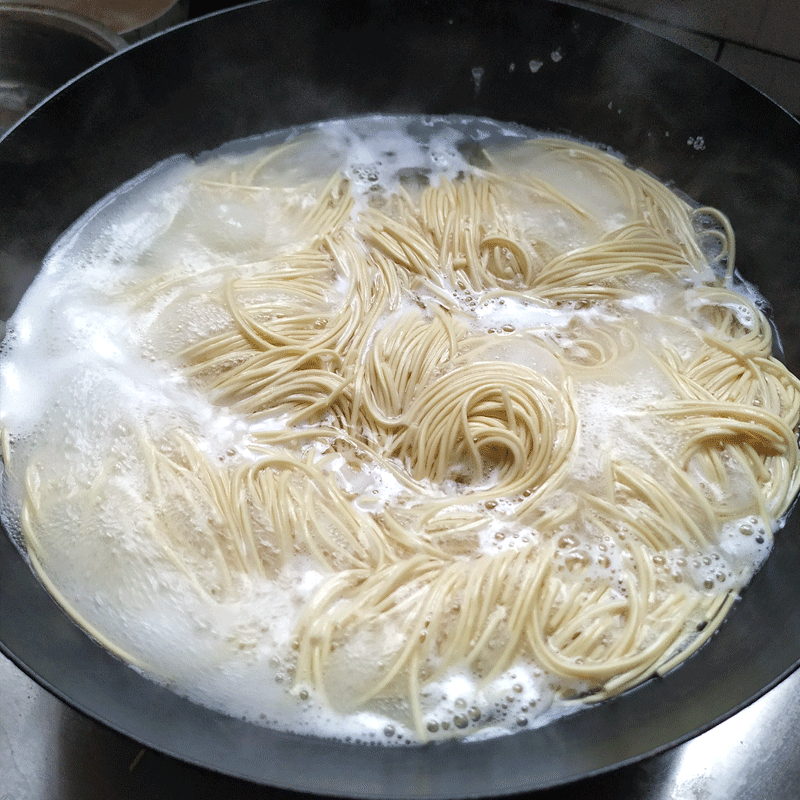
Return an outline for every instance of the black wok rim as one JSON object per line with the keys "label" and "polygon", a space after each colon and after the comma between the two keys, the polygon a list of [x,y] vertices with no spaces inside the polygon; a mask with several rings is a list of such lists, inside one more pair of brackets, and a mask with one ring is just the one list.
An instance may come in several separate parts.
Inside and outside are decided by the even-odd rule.
{"label": "black wok rim", "polygon": [[[653,680],[603,705],[602,718],[592,708],[547,728],[476,744],[446,743],[417,748],[370,748],[269,731],[199,708],[123,666],[73,625],[37,583],[11,543],[3,536],[0,542],[0,650],[40,685],[86,716],[145,745],[192,764],[267,785],[322,794],[358,797],[480,797],[549,788],[603,773],[657,754],[688,740],[734,714],[774,687],[800,665],[800,640],[797,633],[787,635],[795,656],[748,670],[749,688],[732,691],[724,681],[700,713],[685,714],[685,687],[695,687],[710,670],[726,677],[732,668],[714,647],[706,648],[665,679]],[[781,593],[753,609],[750,599],[787,579],[777,567],[781,562],[800,563],[797,541],[798,518],[796,513],[776,543],[776,551],[735,608],[730,620],[747,616],[749,628],[778,608]],[[178,26],[104,61],[63,87],[8,132],[6,139],[18,136],[38,113],[132,51],[155,47],[152,42],[182,35],[179,31],[235,14],[258,14],[269,6],[279,9],[288,3],[274,0],[269,3],[251,3]],[[602,19],[607,31],[630,27],[565,6],[557,13],[572,23]],[[519,768],[519,762],[544,748],[560,749],[562,758],[546,760],[533,771]],[[749,97],[757,110],[774,108],[770,101],[729,75],[721,83],[735,81],[737,96]],[[58,631],[58,638],[36,642],[38,632],[16,616],[23,607],[44,624],[44,630]],[[659,711],[673,721],[669,730],[653,731],[644,724],[643,709]],[[697,65],[697,58],[644,32],[635,35],[681,56],[677,61]],[[564,745],[576,736],[595,741],[587,754],[569,754]],[[788,632],[793,616],[788,608],[778,626]],[[735,638],[727,621],[715,639]],[[78,667],[65,685],[63,663]],[[740,668],[754,654],[739,647]],[[98,687],[106,704],[97,708]],[[794,122],[794,138],[800,143],[799,126]],[[725,72],[715,65],[705,65],[717,74]],[[115,695],[124,699],[118,703],[107,702]],[[766,682],[755,676],[771,673]],[[609,728],[617,737],[609,742]],[[305,5],[319,8],[315,0]],[[637,713],[631,713],[631,697]]]}

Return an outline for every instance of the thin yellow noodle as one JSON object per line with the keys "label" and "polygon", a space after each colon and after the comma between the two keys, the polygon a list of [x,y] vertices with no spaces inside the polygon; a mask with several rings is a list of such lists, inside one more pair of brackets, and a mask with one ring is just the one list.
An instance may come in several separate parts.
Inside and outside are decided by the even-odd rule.
{"label": "thin yellow noodle", "polygon": [[97,628],[80,613],[50,578],[47,573],[42,567],[35,553],[29,550],[28,557],[37,575],[51,595],[74,621],[99,643],[105,648],[123,660],[141,669],[158,674],[157,666],[141,660],[120,647],[110,638]]}
{"label": "thin yellow noodle", "polygon": [[0,429],[0,452],[2,455],[3,463],[6,469],[11,468],[11,449],[9,432],[6,426],[2,426]]}
{"label": "thin yellow noodle", "polygon": [[[176,263],[122,293],[130,309],[164,308],[163,316],[148,334],[156,351],[173,318],[189,322],[169,355],[184,381],[246,430],[224,457],[182,424],[141,426],[132,439],[151,504],[131,523],[204,603],[235,605],[306,559],[321,576],[293,622],[294,693],[303,686],[325,704],[380,713],[391,704],[421,742],[433,737],[436,682],[461,672],[482,689],[520,664],[542,668],[558,693],[594,703],[674,668],[711,638],[735,601],[736,592],[716,585],[714,595],[664,564],[714,551],[729,524],[752,517],[773,527],[800,488],[797,428],[800,411],[800,384],[772,354],[772,329],[756,303],[734,290],[735,239],[729,221],[716,209],[692,207],[656,179],[599,150],[563,140],[543,138],[483,155],[489,167],[360,200],[345,171],[282,185],[281,158],[301,161],[310,142],[299,139],[232,167],[205,166],[194,179],[204,204],[214,197],[260,207],[270,199],[299,239],[296,246],[249,248],[203,270]],[[76,610],[45,569],[59,557],[47,539],[61,503],[78,508],[87,530],[101,505],[118,490],[113,455],[74,485],[49,464],[44,450],[19,467],[14,434],[1,427],[3,470],[19,476],[21,529],[33,567],[57,600],[101,645],[150,671]],[[598,387],[613,389],[638,370],[652,372],[660,395],[628,411],[619,441],[603,440],[584,480],[575,464],[594,427],[618,424],[612,412],[591,417],[585,396]],[[613,227],[534,169],[537,159],[589,173],[623,214]],[[386,652],[340,697],[342,664],[361,636],[380,638]],[[543,321],[522,325],[485,321],[475,308],[521,305]],[[574,235],[568,245],[530,221],[540,208]],[[669,312],[642,310],[636,302],[663,293],[673,298]]]}

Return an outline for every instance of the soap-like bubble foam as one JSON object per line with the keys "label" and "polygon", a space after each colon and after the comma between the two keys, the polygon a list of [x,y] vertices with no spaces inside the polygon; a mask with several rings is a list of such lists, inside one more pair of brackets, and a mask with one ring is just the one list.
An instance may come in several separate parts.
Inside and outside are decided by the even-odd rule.
{"label": "soap-like bubble foam", "polygon": [[[352,708],[361,683],[374,677],[403,639],[401,626],[362,632],[332,656],[328,696],[295,679],[296,629],[306,605],[329,575],[310,552],[299,552],[280,572],[257,581],[234,575],[235,587],[213,584],[215,593],[238,592],[234,602],[207,602],[189,565],[167,557],[150,535],[152,517],[174,510],[176,529],[198,537],[199,569],[215,580],[213,548],[197,532],[219,525],[212,512],[196,503],[174,431],[180,429],[212,466],[236,468],[263,455],[258,436],[282,431],[287,414],[263,414],[256,420],[218,404],[182,371],[174,354],[225,329],[231,317],[222,298],[235,278],[255,274],[266,259],[281,259],[306,235],[303,221],[331,173],[342,169],[355,201],[351,219],[400,191],[417,198],[425,188],[480,172],[492,147],[497,168],[510,169],[524,156],[515,146],[532,132],[484,120],[380,117],[314,126],[230,145],[195,162],[175,158],[127,184],[84,216],[56,245],[9,325],[0,362],[0,423],[13,439],[13,453],[4,473],[3,520],[14,532],[25,492],[60,514],[37,529],[37,558],[76,612],[146,666],[149,673],[200,702],[263,725],[352,740],[398,745],[417,740],[403,701]],[[479,353],[482,361],[518,365],[557,389],[570,385],[579,422],[567,480],[544,514],[569,506],[571,486],[602,486],[611,450],[645,472],[654,471],[658,453],[678,453],[684,439],[650,411],[657,403],[678,398],[674,387],[645,352],[609,334],[594,350],[584,331],[612,329],[621,318],[655,342],[668,327],[649,316],[681,314],[688,321],[714,301],[692,292],[690,275],[682,284],[654,278],[611,307],[545,303],[512,291],[479,292],[460,286],[424,286],[375,324],[376,331],[396,325],[413,309],[432,318],[444,294],[455,317],[472,332],[496,337]],[[580,680],[557,679],[531,661],[521,660],[485,684],[474,666],[448,670],[424,685],[419,702],[428,738],[496,735],[542,724],[571,708],[564,700],[593,688]],[[544,246],[566,251],[589,244],[630,222],[622,194],[610,192],[589,164],[565,162],[544,151],[525,165],[567,199],[560,207],[531,193],[519,199],[516,228]],[[429,542],[445,529],[460,531],[449,546],[491,555],[546,545],[535,526],[513,517],[522,499],[471,502],[456,471],[446,481],[419,483],[425,497],[462,499],[420,524]],[[655,574],[720,593],[742,586],[768,553],[773,532],[768,521],[750,515],[726,523],[716,544],[697,553],[677,549],[653,558]],[[311,443],[304,453],[367,520],[391,508],[404,520],[418,522],[417,500],[395,468],[343,451],[334,456]],[[606,581],[623,597],[624,552],[604,531],[562,525],[555,543],[554,565],[597,586]],[[184,470],[188,487],[167,500],[155,496],[161,455]],[[347,299],[350,277],[343,269],[322,300],[303,300],[320,317]],[[467,463],[460,465],[473,489],[496,480],[503,464],[473,476]],[[727,306],[743,329],[755,326],[752,306],[746,302]],[[160,456],[145,456],[144,438],[158,443]],[[675,349],[691,350],[690,337],[679,333]],[[247,168],[250,181],[244,188],[232,176]],[[281,291],[263,287],[264,296],[278,304]],[[613,351],[616,373],[604,369],[604,359]]]}

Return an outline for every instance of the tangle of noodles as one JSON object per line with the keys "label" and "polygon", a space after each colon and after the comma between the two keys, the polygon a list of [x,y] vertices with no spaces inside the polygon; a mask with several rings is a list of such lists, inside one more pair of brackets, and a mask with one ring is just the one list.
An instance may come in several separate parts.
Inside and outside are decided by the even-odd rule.
{"label": "tangle of noodles", "polygon": [[[79,306],[67,307],[74,330],[89,331],[101,315],[106,334],[61,382],[77,399],[32,427],[4,400],[2,441],[6,491],[31,563],[59,602],[100,642],[127,660],[189,693],[227,669],[253,693],[278,680],[269,702],[291,711],[260,714],[276,725],[312,706],[349,716],[386,741],[468,734],[480,729],[543,723],[555,709],[606,698],[677,665],[710,637],[761,560],[800,483],[797,436],[800,384],[772,355],[771,328],[752,296],[734,286],[734,235],[720,211],[692,207],[651,177],[598,149],[554,138],[515,139],[441,171],[396,169],[400,182],[382,186],[324,127],[246,156],[220,156],[187,169],[158,212],[144,205],[122,221],[154,217],[121,278],[102,283],[96,275],[101,250],[123,225],[104,227],[97,250],[85,251],[98,222],[66,246],[66,263],[82,257],[95,306],[79,326]],[[136,354],[117,382],[98,378],[97,362],[116,364],[131,340]],[[189,646],[190,667],[176,640],[203,629],[214,642]],[[18,334],[5,349],[6,365],[26,351]]]}

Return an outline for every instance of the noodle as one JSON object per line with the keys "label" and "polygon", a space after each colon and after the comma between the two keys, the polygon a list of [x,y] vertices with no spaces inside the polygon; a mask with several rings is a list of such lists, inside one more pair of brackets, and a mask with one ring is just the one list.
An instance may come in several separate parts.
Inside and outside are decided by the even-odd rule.
{"label": "noodle", "polygon": [[[262,647],[295,703],[311,702],[345,715],[371,714],[421,741],[489,727],[541,724],[553,708],[605,699],[677,666],[712,636],[761,559],[800,485],[797,436],[800,384],[771,354],[771,329],[756,302],[734,287],[734,233],[719,210],[692,207],[652,178],[597,148],[541,137],[483,151],[478,165],[396,186],[360,187],[352,163],[303,164],[325,135],[316,133],[249,155],[208,160],[179,189],[188,197],[115,288],[102,290],[102,306],[135,318],[137,351],[174,374],[159,380],[199,402],[201,411],[100,412],[97,421],[66,416],[35,436],[13,428],[14,413],[5,413],[1,440],[7,493],[19,496],[20,531],[35,570],[77,622],[117,655],[189,691],[178,656],[164,659],[145,633],[115,631],[104,610],[80,598],[77,569],[99,541],[97,592],[149,615],[148,591],[185,608],[185,627],[224,627],[203,671],[239,657],[263,675]],[[215,205],[265,220],[266,233],[216,235],[191,216]],[[177,255],[172,266],[157,263],[170,236],[187,248],[205,235],[211,243],[200,259]],[[111,452],[80,457],[80,441],[92,439],[95,424],[118,429]],[[577,194],[564,176],[579,173],[592,191]],[[514,718],[504,723],[499,704],[510,690]],[[219,445],[202,430],[209,420],[221,430]],[[271,617],[258,615],[282,597]],[[461,686],[456,703],[447,686]]]}

